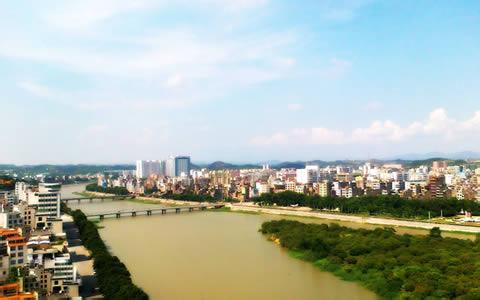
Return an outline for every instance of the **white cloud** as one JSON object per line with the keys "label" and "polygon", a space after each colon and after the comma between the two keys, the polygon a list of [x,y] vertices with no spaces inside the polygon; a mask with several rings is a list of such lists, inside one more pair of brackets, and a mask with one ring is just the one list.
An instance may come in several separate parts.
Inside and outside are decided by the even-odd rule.
{"label": "white cloud", "polygon": [[471,138],[472,134],[480,134],[480,111],[476,112],[472,118],[462,121],[449,118],[445,109],[439,108],[431,112],[426,120],[413,122],[406,126],[402,126],[390,120],[382,121],[374,121],[370,126],[363,128],[356,128],[348,132],[340,129],[318,128],[298,128],[282,132],[278,132],[269,137],[254,137],[251,141],[252,144],[259,145],[301,144],[306,145],[327,145],[350,144],[365,144],[398,143],[405,142],[411,139],[420,137],[424,138],[433,137],[438,141],[449,141],[449,142]]}
{"label": "white cloud", "polygon": [[121,17],[122,15],[156,9],[157,10],[168,7],[176,6],[184,8],[188,8],[195,7],[205,9],[215,9],[221,12],[230,13],[235,13],[260,7],[267,4],[268,0],[100,0],[73,0],[71,1],[65,1],[61,4],[55,3],[55,9],[53,9],[45,15],[44,19],[51,25],[62,30],[77,32],[88,30],[93,30],[103,23],[108,21],[116,17]]}
{"label": "white cloud", "polygon": [[303,105],[299,103],[291,103],[287,105],[288,110],[293,111],[299,111],[303,109]]}
{"label": "white cloud", "polygon": [[[155,4],[155,1],[145,0],[103,0],[99,1],[95,0],[84,0],[80,1],[65,1],[63,5],[59,5],[45,16],[46,21],[52,25],[63,30],[79,30],[88,29],[121,14],[148,8]],[[157,1],[158,4],[164,1]]]}
{"label": "white cloud", "polygon": [[[293,33],[254,34],[242,37],[223,35],[207,37],[200,31],[192,29],[171,29],[144,36],[115,42],[128,44],[128,51],[114,47],[108,50],[99,51],[90,46],[72,47],[52,44],[48,46],[42,46],[33,39],[7,39],[5,43],[0,43],[0,56],[12,59],[44,63],[86,76],[95,82],[94,89],[82,92],[81,99],[78,94],[65,92],[62,96],[75,107],[125,107],[128,98],[132,99],[131,107],[152,107],[160,104],[164,107],[182,107],[187,104],[215,98],[249,86],[279,79],[288,75],[290,68],[294,66],[294,60],[283,55],[283,51],[290,48],[294,40]],[[128,86],[128,91],[117,91],[123,86]],[[29,86],[31,94],[35,87]],[[97,99],[92,104],[90,99]],[[47,91],[43,89],[44,97]],[[37,86],[37,93],[41,92]]]}
{"label": "white cloud", "polygon": [[175,88],[181,86],[184,80],[184,78],[180,74],[176,74],[169,77],[166,82],[166,86],[171,88]]}
{"label": "white cloud", "polygon": [[20,82],[16,85],[22,89],[36,97],[44,98],[53,97],[54,95],[53,91],[49,88],[46,86],[39,84],[35,82],[27,81],[22,81],[24,82]]}

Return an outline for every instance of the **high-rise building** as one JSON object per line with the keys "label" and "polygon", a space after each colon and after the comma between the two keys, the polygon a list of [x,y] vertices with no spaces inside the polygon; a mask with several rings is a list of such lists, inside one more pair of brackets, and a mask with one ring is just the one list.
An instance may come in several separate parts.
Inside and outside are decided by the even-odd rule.
{"label": "high-rise building", "polygon": [[146,178],[150,176],[151,175],[163,175],[161,171],[162,162],[157,160],[147,161],[142,160],[138,160],[136,163],[136,174],[137,178]]}
{"label": "high-rise building", "polygon": [[191,167],[190,158],[189,156],[178,156],[176,157],[175,158],[175,176],[179,177],[180,176],[189,176]]}
{"label": "high-rise building", "polygon": [[175,170],[176,172],[176,167],[175,165],[176,161],[174,157],[170,157],[166,160],[165,165],[165,172],[166,176],[173,177],[177,176],[176,175]]}

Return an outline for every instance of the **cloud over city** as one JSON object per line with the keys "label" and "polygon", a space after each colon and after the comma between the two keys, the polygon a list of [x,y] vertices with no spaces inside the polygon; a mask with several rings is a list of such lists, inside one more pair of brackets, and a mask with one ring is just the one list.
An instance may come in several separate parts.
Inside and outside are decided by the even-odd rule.
{"label": "cloud over city", "polygon": [[276,132],[268,136],[257,136],[252,138],[250,143],[259,146],[288,145],[335,145],[358,144],[399,143],[405,142],[416,137],[430,137],[434,136],[441,140],[452,141],[460,140],[471,137],[480,133],[480,111],[475,112],[473,116],[465,120],[459,120],[449,117],[446,110],[441,107],[432,111],[425,120],[413,122],[404,126],[390,120],[380,121],[374,121],[367,127],[361,127],[350,130],[320,127],[304,128],[297,128]]}

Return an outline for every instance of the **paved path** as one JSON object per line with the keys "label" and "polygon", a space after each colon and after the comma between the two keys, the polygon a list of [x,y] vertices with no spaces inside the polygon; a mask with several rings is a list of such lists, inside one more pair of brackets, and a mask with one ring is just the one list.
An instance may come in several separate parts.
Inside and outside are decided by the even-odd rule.
{"label": "paved path", "polygon": [[426,229],[428,230],[438,226],[442,231],[449,231],[473,233],[480,233],[480,227],[472,226],[433,223],[427,222],[392,219],[369,217],[365,217],[349,215],[328,213],[313,211],[305,211],[282,208],[267,208],[255,206],[238,204],[234,204],[230,206],[232,211],[243,211],[258,212],[279,215],[287,215],[305,217],[310,217],[340,221],[344,221],[377,225],[396,226],[418,228]]}
{"label": "paved path", "polygon": [[102,298],[100,294],[94,290],[97,285],[93,265],[93,261],[90,257],[90,252],[82,245],[82,241],[80,239],[78,230],[71,217],[67,215],[62,215],[64,230],[67,236],[67,240],[69,244],[68,250],[70,253],[72,261],[82,279],[82,285],[80,289],[80,296],[81,296],[87,299]]}

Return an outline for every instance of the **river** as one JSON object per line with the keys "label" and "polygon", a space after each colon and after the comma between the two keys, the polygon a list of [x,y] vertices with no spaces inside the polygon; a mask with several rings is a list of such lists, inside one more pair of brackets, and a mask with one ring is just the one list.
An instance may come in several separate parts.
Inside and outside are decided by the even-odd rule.
{"label": "river", "polygon": [[[144,289],[152,299],[207,299],[211,300],[238,299],[377,299],[373,293],[357,284],[343,281],[331,274],[319,270],[311,264],[290,257],[287,252],[265,238],[258,230],[263,222],[270,220],[284,218],[279,216],[218,212],[186,212],[180,214],[128,217],[117,219],[105,219],[102,223],[101,235],[113,254],[118,256],[127,266],[135,283]],[[130,209],[147,205],[126,201],[107,201],[94,203],[68,204],[73,209],[80,208],[86,213],[95,213]],[[82,186],[65,186],[63,193],[65,197],[70,196],[72,191],[81,190]],[[353,223],[337,222],[345,226],[373,228],[375,226]],[[291,218],[307,222],[332,223],[323,220]],[[425,233],[425,230],[400,229],[409,233]]]}

